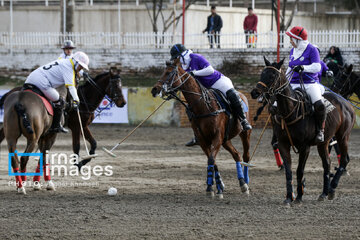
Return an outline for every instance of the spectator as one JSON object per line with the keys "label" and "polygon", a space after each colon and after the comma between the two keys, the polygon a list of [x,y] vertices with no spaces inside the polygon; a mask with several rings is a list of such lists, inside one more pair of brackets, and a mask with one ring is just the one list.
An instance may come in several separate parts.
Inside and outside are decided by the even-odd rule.
{"label": "spectator", "polygon": [[324,59],[324,62],[327,64],[329,64],[329,62],[333,62],[339,65],[339,66],[343,66],[343,59],[341,55],[339,47],[331,46],[328,53]]}
{"label": "spectator", "polygon": [[253,9],[254,8],[250,7],[248,9],[248,16],[245,17],[243,25],[244,31],[246,35],[246,43],[248,48],[252,47],[251,46],[255,47],[256,40],[257,36],[256,37],[257,29],[258,17],[253,13]]}
{"label": "spectator", "polygon": [[211,8],[211,14],[212,15],[208,16],[207,22],[207,26],[203,33],[207,32],[208,34],[209,41],[210,45],[210,48],[213,48],[215,43],[219,49],[220,47],[220,32],[223,25],[221,17],[216,13],[216,6],[213,5]]}

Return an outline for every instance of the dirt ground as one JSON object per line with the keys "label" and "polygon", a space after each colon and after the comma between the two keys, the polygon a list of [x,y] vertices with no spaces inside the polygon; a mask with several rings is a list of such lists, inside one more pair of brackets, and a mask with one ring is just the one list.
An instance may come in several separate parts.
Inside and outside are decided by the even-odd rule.
{"label": "dirt ground", "polygon": [[[285,207],[282,203],[285,196],[285,174],[277,169],[270,144],[271,130],[267,130],[253,160],[257,167],[250,170],[250,183],[251,193],[249,197],[241,193],[236,176],[236,166],[229,153],[223,149],[218,156],[217,162],[226,187],[223,200],[205,196],[207,159],[199,147],[185,148],[184,144],[192,137],[192,129],[143,127],[116,150],[117,158],[108,157],[100,148],[104,146],[111,147],[129,132],[132,128],[118,125],[92,125],[92,130],[98,141],[98,157],[89,164],[92,168],[96,165],[112,167],[113,176],[92,176],[90,180],[85,180],[80,176],[65,176],[65,172],[52,178],[57,186],[56,191],[33,191],[31,187],[27,187],[27,195],[19,195],[12,184],[14,177],[8,176],[8,170],[6,142],[1,143],[0,190],[0,239],[159,239],[360,239],[360,144],[360,131],[352,130],[350,153],[351,163],[347,166],[351,176],[345,176],[341,179],[335,200],[322,202],[316,201],[322,189],[322,165],[315,148],[313,148],[305,170],[307,189],[303,204],[299,206]],[[71,136],[62,133],[51,152],[71,154]],[[115,196],[107,196],[108,187],[116,187],[119,193]],[[252,151],[261,130],[254,130],[252,137]],[[240,139],[234,139],[234,145],[241,151]],[[35,161],[30,159],[28,169],[35,169]],[[19,149],[24,149],[24,139],[21,139]],[[83,144],[81,154],[85,154]],[[333,153],[332,160],[336,162]]]}

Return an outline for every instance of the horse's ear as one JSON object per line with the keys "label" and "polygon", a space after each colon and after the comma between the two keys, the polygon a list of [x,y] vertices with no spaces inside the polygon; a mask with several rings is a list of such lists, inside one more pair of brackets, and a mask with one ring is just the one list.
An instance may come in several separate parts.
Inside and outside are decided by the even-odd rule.
{"label": "horse's ear", "polygon": [[276,67],[279,71],[282,65],[283,65],[284,61],[285,58],[283,58],[280,62],[276,64]]}
{"label": "horse's ear", "polygon": [[119,69],[118,71],[117,67],[110,67],[110,71],[109,69],[110,74],[114,76],[114,75],[118,75],[119,73]]}
{"label": "horse's ear", "polygon": [[264,58],[265,64],[266,66],[270,66],[272,64],[265,58],[267,57],[263,56]]}

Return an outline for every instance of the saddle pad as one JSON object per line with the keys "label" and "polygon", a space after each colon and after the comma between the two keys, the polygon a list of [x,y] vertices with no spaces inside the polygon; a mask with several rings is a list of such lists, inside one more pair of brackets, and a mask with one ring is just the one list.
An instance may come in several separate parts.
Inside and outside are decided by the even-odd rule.
{"label": "saddle pad", "polygon": [[25,90],[25,92],[30,92],[37,95],[39,97],[40,97],[48,113],[48,115],[49,113],[52,117],[54,114],[53,108],[51,104],[47,99],[32,91],[28,89],[29,90]]}
{"label": "saddle pad", "polygon": [[327,114],[334,110],[336,107],[329,101],[325,98],[324,99],[324,103],[326,110],[326,112]]}

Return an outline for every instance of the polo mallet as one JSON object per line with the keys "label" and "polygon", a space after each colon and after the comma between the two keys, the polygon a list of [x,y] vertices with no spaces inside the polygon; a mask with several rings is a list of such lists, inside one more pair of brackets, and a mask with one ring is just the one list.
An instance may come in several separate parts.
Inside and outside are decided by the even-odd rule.
{"label": "polo mallet", "polygon": [[116,155],[112,152],[121,144],[136,131],[139,127],[153,115],[166,101],[165,99],[151,114],[147,117],[136,127],[125,137],[110,150],[109,150],[104,147],[101,149],[109,155],[113,157],[116,157]]}
{"label": "polo mallet", "polygon": [[89,152],[86,141],[84,134],[83,127],[82,125],[80,113],[78,107],[77,110],[77,114],[79,119],[79,123],[80,125],[81,131],[83,138],[87,154],[87,156],[86,157],[82,157],[82,160],[88,160],[94,158],[98,156],[98,154],[94,154],[90,155]]}

